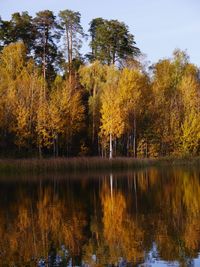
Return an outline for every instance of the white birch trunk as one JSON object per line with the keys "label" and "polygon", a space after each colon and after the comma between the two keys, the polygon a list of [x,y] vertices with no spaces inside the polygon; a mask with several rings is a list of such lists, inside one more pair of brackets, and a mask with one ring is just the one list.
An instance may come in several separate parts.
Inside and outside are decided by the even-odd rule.
{"label": "white birch trunk", "polygon": [[113,156],[113,152],[112,141],[112,135],[110,132],[110,152],[109,157],[111,160]]}

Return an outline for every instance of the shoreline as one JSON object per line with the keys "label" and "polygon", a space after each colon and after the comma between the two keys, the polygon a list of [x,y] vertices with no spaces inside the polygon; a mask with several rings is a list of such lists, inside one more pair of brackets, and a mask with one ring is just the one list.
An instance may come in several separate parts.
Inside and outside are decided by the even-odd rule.
{"label": "shoreline", "polygon": [[142,159],[136,158],[130,158],[122,157],[114,158],[110,160],[106,158],[94,157],[86,157],[66,158],[44,158],[40,159],[36,158],[28,159],[0,159],[0,174],[10,173],[14,174],[27,173],[35,173],[66,172],[73,173],[85,171],[118,171],[123,170],[127,171],[140,169],[149,167],[170,166],[181,166],[183,165],[196,166],[200,165],[200,157],[174,157],[152,158],[153,159],[146,158]]}

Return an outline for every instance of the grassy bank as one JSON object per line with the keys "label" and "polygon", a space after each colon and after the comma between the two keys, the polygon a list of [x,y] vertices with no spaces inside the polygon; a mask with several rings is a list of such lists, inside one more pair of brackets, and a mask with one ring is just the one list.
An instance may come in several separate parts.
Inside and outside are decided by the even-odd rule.
{"label": "grassy bank", "polygon": [[112,160],[99,158],[83,158],[62,158],[40,159],[0,159],[0,173],[10,173],[14,174],[21,173],[41,173],[50,172],[48,173],[57,172],[73,172],[90,171],[121,170],[126,170],[139,169],[145,167],[157,166],[168,165],[200,165],[200,157],[191,158],[193,157],[175,158],[171,157],[167,158],[149,159],[118,158]]}

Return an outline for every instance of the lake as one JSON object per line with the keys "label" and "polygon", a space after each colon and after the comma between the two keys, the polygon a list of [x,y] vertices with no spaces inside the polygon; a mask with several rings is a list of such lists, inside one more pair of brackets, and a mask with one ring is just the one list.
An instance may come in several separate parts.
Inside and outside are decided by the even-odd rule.
{"label": "lake", "polygon": [[151,168],[129,173],[104,173],[94,174],[88,173],[59,175],[23,176],[19,177],[1,175],[0,182],[0,266],[63,266],[82,266],[86,267],[103,266],[157,266],[200,266],[200,168],[172,167]]}

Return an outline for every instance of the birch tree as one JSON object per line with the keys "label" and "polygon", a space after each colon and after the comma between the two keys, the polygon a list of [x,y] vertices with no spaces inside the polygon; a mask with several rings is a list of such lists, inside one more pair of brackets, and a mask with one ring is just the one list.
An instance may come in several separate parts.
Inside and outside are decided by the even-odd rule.
{"label": "birch tree", "polygon": [[101,99],[102,103],[101,114],[101,130],[100,135],[101,133],[102,138],[106,138],[107,141],[109,141],[109,158],[112,159],[113,155],[113,142],[114,138],[119,138],[122,134],[124,130],[124,124],[123,117],[119,95],[119,90],[118,85],[119,79],[119,75],[118,71],[113,68],[115,67],[108,69],[107,80],[107,81],[104,87]]}
{"label": "birch tree", "polygon": [[102,89],[106,81],[107,66],[102,65],[99,61],[95,61],[94,63],[81,67],[79,71],[80,79],[81,83],[88,92],[89,94],[88,104],[89,106],[89,114],[91,125],[92,123],[91,130],[91,135],[92,143],[95,149],[96,150],[98,138],[98,134],[100,125],[100,119],[101,99]]}
{"label": "birch tree", "polygon": [[[120,96],[122,103],[123,114],[125,123],[125,131],[128,136],[127,139],[127,151],[129,156],[129,151],[131,146],[133,152],[133,156],[136,157],[137,153],[137,135],[140,135],[137,132],[137,125],[138,119],[140,115],[144,109],[143,102],[148,93],[149,95],[151,91],[148,91],[148,78],[143,74],[137,70],[130,70],[125,68],[122,72],[120,77],[119,86]],[[147,105],[147,101],[145,104]]]}

